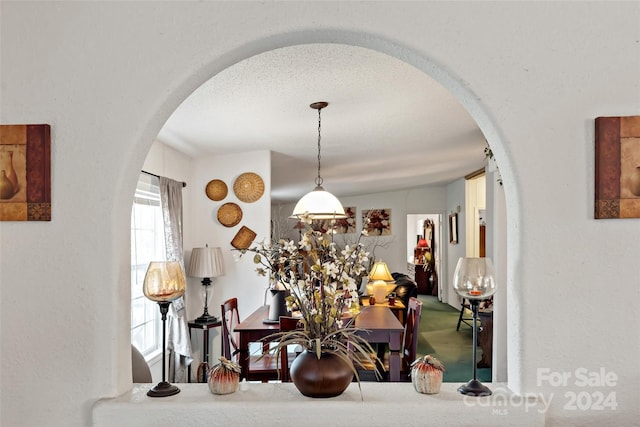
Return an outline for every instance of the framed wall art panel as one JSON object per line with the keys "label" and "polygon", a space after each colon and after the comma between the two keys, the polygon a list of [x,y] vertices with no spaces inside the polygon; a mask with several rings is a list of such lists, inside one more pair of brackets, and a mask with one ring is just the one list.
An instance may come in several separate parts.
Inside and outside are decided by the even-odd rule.
{"label": "framed wall art panel", "polygon": [[371,209],[371,210],[362,210],[362,219],[364,224],[368,217],[369,223],[363,227],[368,231],[368,236],[386,236],[391,235],[391,209]]}
{"label": "framed wall art panel", "polygon": [[0,221],[51,221],[50,127],[48,124],[0,125]]}
{"label": "framed wall art panel", "polygon": [[599,117],[595,119],[595,219],[616,218],[640,218],[640,116],[629,116],[625,117]]}
{"label": "framed wall art panel", "polygon": [[458,244],[458,214],[456,213],[451,213],[449,216],[449,232],[450,244]]}

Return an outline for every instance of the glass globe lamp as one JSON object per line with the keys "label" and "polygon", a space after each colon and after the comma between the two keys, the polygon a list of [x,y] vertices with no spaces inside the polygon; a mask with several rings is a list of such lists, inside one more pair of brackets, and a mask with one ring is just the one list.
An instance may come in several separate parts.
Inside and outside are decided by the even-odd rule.
{"label": "glass globe lamp", "polygon": [[185,293],[186,287],[186,281],[184,273],[179,262],[151,262],[148,267],[144,280],[144,286],[143,291],[146,298],[159,303],[164,302],[170,302],[180,297]]}
{"label": "glass globe lamp", "polygon": [[496,291],[495,272],[491,259],[487,258],[460,258],[455,269],[453,285],[455,291],[464,298],[471,300],[481,300],[486,299],[493,295]]}
{"label": "glass globe lamp", "polygon": [[455,269],[453,283],[454,290],[462,297],[469,300],[473,315],[473,345],[472,349],[473,355],[472,359],[473,367],[473,379],[458,388],[458,392],[465,395],[474,396],[488,396],[492,394],[491,390],[480,382],[477,378],[477,359],[478,309],[480,301],[491,297],[496,291],[495,272],[490,258],[460,258]]}
{"label": "glass globe lamp", "polygon": [[181,391],[178,387],[166,381],[166,362],[165,358],[166,338],[166,320],[169,307],[172,301],[184,295],[186,288],[186,279],[180,262],[169,261],[165,262],[150,262],[144,279],[143,290],[145,297],[159,304],[162,321],[162,381],[157,384],[146,393],[151,397],[164,397],[174,395]]}

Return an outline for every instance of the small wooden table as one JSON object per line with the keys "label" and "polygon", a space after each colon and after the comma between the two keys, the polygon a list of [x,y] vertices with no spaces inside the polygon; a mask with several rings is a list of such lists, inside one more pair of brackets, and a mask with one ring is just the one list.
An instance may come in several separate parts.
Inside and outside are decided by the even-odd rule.
{"label": "small wooden table", "polygon": [[[387,306],[364,306],[354,322],[356,327],[364,329],[358,334],[371,343],[384,343],[389,345],[389,381],[399,381],[401,365],[400,360],[403,326],[397,318]],[[262,338],[279,331],[279,324],[266,324],[262,321],[268,317],[269,306],[261,306],[248,317],[237,325],[233,330],[239,334],[238,350],[241,354],[239,361],[242,371],[242,377],[247,378],[249,363],[249,342],[259,342]]]}
{"label": "small wooden table", "polygon": [[[405,306],[402,301],[396,298],[394,305],[390,305],[388,299],[381,303],[376,302],[375,307],[384,307],[388,308],[395,314],[398,319],[403,325],[405,324],[404,315]],[[362,306],[369,306],[369,297],[362,297],[361,302]]]}
{"label": "small wooden table", "polygon": [[[205,323],[201,323],[194,320],[188,322],[189,334],[191,339],[191,333],[192,329],[203,329],[203,339],[202,358],[201,363],[209,363],[209,329],[215,328],[221,326],[221,320],[217,319],[213,321]],[[191,365],[189,365],[187,371],[187,382],[191,382]]]}

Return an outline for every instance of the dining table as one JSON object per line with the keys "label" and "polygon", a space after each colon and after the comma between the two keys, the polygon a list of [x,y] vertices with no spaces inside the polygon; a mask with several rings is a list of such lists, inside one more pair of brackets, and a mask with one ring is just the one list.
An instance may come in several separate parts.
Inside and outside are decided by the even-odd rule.
{"label": "dining table", "polygon": [[[366,339],[369,343],[379,345],[387,345],[389,353],[389,381],[400,381],[401,360],[400,355],[404,328],[396,316],[387,306],[362,306],[353,325],[361,330],[356,333]],[[259,342],[270,335],[279,332],[279,325],[269,320],[269,305],[262,305],[234,328],[234,332],[238,334],[238,352],[240,353],[239,362],[242,372],[242,377],[247,378],[249,367],[249,344]]]}

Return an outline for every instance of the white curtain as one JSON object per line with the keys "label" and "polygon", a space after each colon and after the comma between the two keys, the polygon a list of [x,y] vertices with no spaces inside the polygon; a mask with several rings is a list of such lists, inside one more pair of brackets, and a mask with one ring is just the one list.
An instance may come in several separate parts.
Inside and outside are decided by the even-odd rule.
{"label": "white curtain", "polygon": [[[168,382],[187,382],[187,367],[193,361],[185,306],[183,297],[173,301],[169,309],[167,339],[167,349],[169,353],[169,359]],[[183,247],[182,204],[182,183],[165,177],[160,177],[160,196],[165,229],[166,255],[168,261],[179,261],[184,271]]]}

